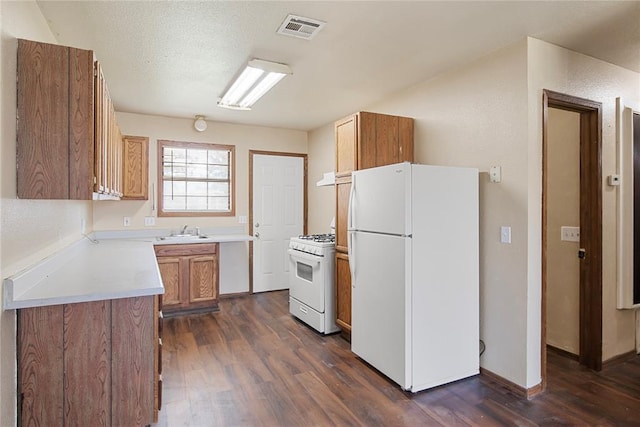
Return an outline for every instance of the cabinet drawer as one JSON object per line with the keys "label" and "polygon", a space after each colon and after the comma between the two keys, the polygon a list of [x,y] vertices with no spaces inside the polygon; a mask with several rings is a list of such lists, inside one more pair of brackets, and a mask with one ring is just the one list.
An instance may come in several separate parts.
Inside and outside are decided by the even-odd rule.
{"label": "cabinet drawer", "polygon": [[194,244],[163,245],[156,245],[154,248],[156,256],[187,256],[192,255],[213,254],[217,253],[217,243],[198,243]]}

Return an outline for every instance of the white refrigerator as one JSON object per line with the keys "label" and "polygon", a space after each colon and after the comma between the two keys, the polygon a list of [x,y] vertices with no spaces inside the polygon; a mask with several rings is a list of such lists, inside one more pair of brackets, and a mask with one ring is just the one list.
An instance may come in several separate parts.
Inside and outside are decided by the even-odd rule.
{"label": "white refrigerator", "polygon": [[416,392],[477,374],[479,370],[479,218],[478,169],[401,163],[353,172],[348,217],[348,242],[352,284],[352,323],[351,344],[353,352],[408,391]]}

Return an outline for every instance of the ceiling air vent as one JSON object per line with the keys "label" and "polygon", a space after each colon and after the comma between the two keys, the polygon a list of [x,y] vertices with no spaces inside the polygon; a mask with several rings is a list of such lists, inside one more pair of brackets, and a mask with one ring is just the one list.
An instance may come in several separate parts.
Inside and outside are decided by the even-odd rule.
{"label": "ceiling air vent", "polygon": [[278,30],[277,33],[305,39],[312,39],[323,27],[327,23],[317,20],[294,15],[288,15]]}

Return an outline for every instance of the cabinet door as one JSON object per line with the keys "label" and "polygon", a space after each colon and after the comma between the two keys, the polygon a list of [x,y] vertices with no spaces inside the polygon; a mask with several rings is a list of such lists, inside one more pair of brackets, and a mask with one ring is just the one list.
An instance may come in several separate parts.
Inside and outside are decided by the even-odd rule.
{"label": "cabinet door", "polygon": [[397,163],[399,160],[399,117],[386,115],[377,115],[375,127],[375,148],[376,155],[373,167]]}
{"label": "cabinet door", "polygon": [[17,327],[18,409],[21,425],[43,425],[58,426],[63,425],[64,390],[63,329],[63,305],[55,305],[23,309],[17,311]]}
{"label": "cabinet door", "polygon": [[359,125],[358,154],[358,169],[363,169],[397,163],[405,161],[413,161],[413,119],[404,117],[364,112],[361,112]]}
{"label": "cabinet door", "polygon": [[95,174],[94,191],[98,193],[105,193],[108,186],[107,183],[107,154],[108,150],[107,145],[107,119],[108,109],[106,93],[106,85],[100,63],[96,61],[95,66],[95,127],[95,150],[94,154]]}
{"label": "cabinet door", "polygon": [[88,200],[92,199],[93,155],[93,51],[84,50],[19,39],[18,43],[17,60],[17,123],[16,134],[17,196],[24,199],[75,199]]}
{"label": "cabinet door", "polygon": [[183,301],[182,292],[182,287],[183,267],[180,257],[158,257],[157,259],[159,268],[165,291],[163,298],[163,306],[167,308],[181,305]]}
{"label": "cabinet door", "polygon": [[[112,377],[111,390],[111,426],[137,426],[148,425],[153,421],[154,403],[154,371],[155,361],[154,324],[156,314],[154,304],[155,295],[139,297],[115,299],[111,301],[112,319],[111,334],[112,356],[111,373]],[[98,424],[94,422],[90,425]]]}
{"label": "cabinet door", "polygon": [[336,309],[336,321],[337,325],[347,332],[351,332],[351,276],[349,264],[349,259],[347,254],[336,252]]}
{"label": "cabinet door", "polygon": [[[109,301],[104,300],[100,301],[64,305],[64,330],[65,388],[71,392],[65,392],[65,425],[87,426],[92,425],[109,425],[109,420],[105,419],[111,408],[111,363],[112,353],[111,342],[106,338],[111,336],[111,305]],[[88,406],[85,402],[92,402]]]}
{"label": "cabinet door", "polygon": [[352,171],[357,169],[357,158],[356,154],[357,144],[357,125],[358,115],[353,115],[335,123],[336,151],[336,175],[339,176],[349,175]]}
{"label": "cabinet door", "polygon": [[218,275],[217,268],[218,264],[216,255],[191,257],[188,259],[189,265],[189,303],[195,303],[213,301],[217,300],[218,294],[217,283],[218,285]]}
{"label": "cabinet door", "polygon": [[351,188],[351,177],[336,178],[336,227],[335,231],[336,235],[336,250],[340,251],[347,252],[348,248],[348,239],[347,230],[349,197]]}
{"label": "cabinet door", "polygon": [[154,299],[154,340],[156,357],[154,361],[154,378],[153,382],[154,386],[154,400],[153,423],[157,423],[158,421],[159,412],[162,406],[162,345],[163,329],[162,302],[162,295],[157,295]]}
{"label": "cabinet door", "polygon": [[149,140],[147,137],[133,136],[123,136],[123,186],[122,190],[123,194],[123,199],[140,200],[148,200],[148,171],[149,167],[148,160],[148,150]]}
{"label": "cabinet door", "polygon": [[398,158],[397,162],[402,162],[406,161],[410,162],[414,162],[414,120],[411,118],[399,117],[398,130],[399,134],[398,141]]}

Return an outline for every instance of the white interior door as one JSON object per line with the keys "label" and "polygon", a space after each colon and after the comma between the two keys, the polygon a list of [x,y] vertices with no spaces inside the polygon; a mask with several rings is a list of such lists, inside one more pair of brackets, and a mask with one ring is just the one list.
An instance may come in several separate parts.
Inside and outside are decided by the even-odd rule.
{"label": "white interior door", "polygon": [[303,234],[304,161],[303,157],[255,154],[253,158],[253,229],[255,239],[253,243],[253,292],[259,292],[285,289],[289,287],[288,277],[289,271],[288,244],[291,237]]}

